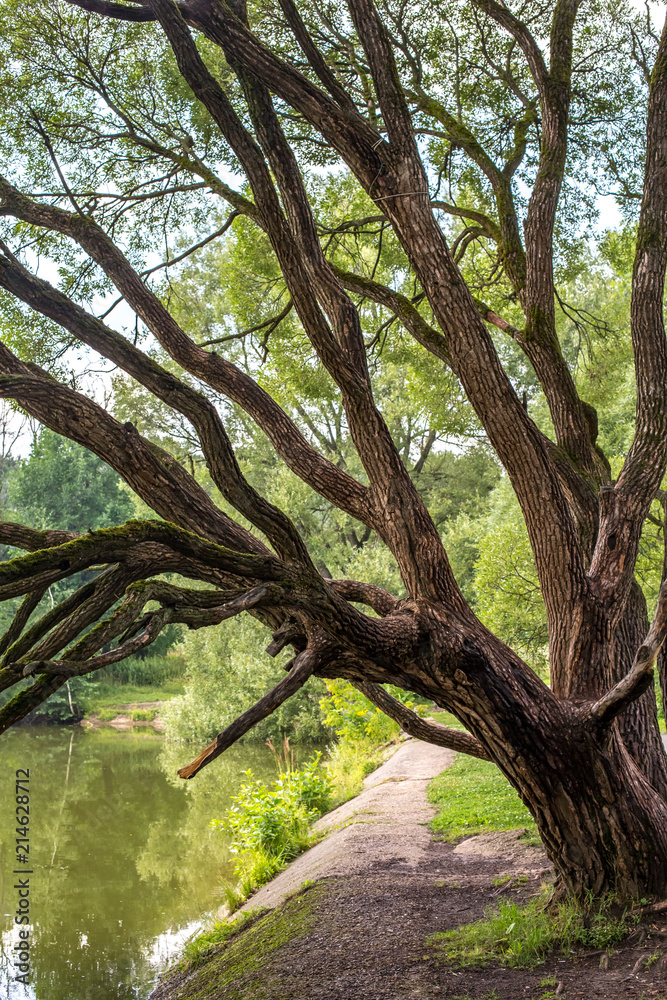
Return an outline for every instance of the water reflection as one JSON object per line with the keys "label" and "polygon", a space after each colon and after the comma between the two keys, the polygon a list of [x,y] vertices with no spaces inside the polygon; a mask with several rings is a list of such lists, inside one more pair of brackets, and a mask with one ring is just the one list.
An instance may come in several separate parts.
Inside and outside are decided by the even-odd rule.
{"label": "water reflection", "polygon": [[[210,818],[222,815],[249,767],[260,777],[274,777],[276,765],[266,747],[235,747],[190,783],[173,777],[176,761],[160,766],[161,739],[152,735],[25,727],[10,731],[0,739],[0,801],[4,804],[0,824],[0,893],[3,945],[0,961],[0,995],[13,1000],[136,1000],[147,997],[157,974],[179,950],[183,940],[198,928],[198,918],[220,906],[220,880],[231,875],[229,855],[219,836],[209,829]],[[30,768],[30,845],[32,938],[30,988],[14,983],[10,954],[16,930],[12,925],[16,904],[14,793],[15,770]]]}

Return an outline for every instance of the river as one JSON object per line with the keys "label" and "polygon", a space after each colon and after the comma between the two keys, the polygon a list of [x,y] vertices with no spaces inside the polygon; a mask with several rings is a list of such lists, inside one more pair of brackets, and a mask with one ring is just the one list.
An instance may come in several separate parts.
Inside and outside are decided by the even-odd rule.
{"label": "river", "polygon": [[[158,975],[178,954],[184,940],[201,926],[202,915],[212,914],[224,901],[219,884],[232,876],[230,856],[221,836],[209,827],[210,819],[222,816],[250,767],[257,777],[273,779],[277,768],[268,748],[251,744],[231,749],[192,781],[186,783],[174,775],[178,766],[189,759],[188,750],[176,760],[164,761],[164,741],[149,728],[121,734],[106,728],[97,731],[56,727],[20,727],[0,736],[0,895],[2,919],[2,954],[0,958],[0,997],[12,1000],[146,1000]],[[23,829],[16,830],[15,777],[18,769],[29,770],[29,865],[16,862],[16,842]],[[20,929],[14,918],[29,889],[30,972],[28,986],[16,982],[15,946]]]}

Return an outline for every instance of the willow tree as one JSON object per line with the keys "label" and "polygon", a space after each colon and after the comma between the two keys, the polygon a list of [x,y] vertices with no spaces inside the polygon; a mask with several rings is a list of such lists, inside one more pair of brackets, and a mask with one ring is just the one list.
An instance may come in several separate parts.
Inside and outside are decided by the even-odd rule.
{"label": "willow tree", "polygon": [[[0,393],[46,426],[90,449],[112,466],[158,517],[77,535],[3,522],[0,540],[29,553],[0,565],[0,597],[25,596],[2,643],[4,687],[24,682],[0,714],[5,729],[22,718],[72,676],[86,674],[150,644],[169,621],[199,629],[250,612],[274,630],[268,653],[294,648],[286,677],[178,773],[189,779],[313,676],[348,679],[417,736],[496,762],[533,814],[562,892],[661,896],[667,889],[667,763],[658,728],[652,673],[667,629],[667,586],[662,587],[652,625],[634,573],[642,527],[659,492],[667,461],[667,348],[662,311],[667,242],[667,37],[613,4],[580,11],[578,0],[522,5],[519,14],[496,0],[407,4],[349,0],[346,6],[273,0],[246,8],[241,0],[76,0],[30,12],[7,0],[3,10],[6,164],[0,187],[4,234],[0,264],[6,329],[17,323],[24,335],[0,347]],[[478,620],[461,593],[443,545],[375,401],[360,302],[370,300],[430,353],[434,383],[453,372],[511,483],[525,520],[549,624],[550,687]],[[316,360],[336,388],[364,475],[356,478],[330,460],[260,383],[218,351],[197,343],[152,283],[158,231],[178,224],[179,204],[196,246],[218,237],[241,217],[267,239],[309,350],[303,353],[304,376]],[[598,444],[596,411],[580,397],[557,334],[555,259],[567,250],[573,198],[584,205],[595,184],[640,204],[632,285],[631,325],[637,396],[634,439],[616,480]],[[266,434],[283,462],[316,493],[380,537],[397,562],[407,595],[402,600],[365,581],[323,579],[289,515],[258,494],[241,473],[222,415],[221,398],[241,407]],[[89,397],[35,362],[28,345],[56,326],[67,345],[86,345],[192,424],[213,483],[239,518],[228,516],[180,463]],[[312,168],[346,171],[370,204],[370,216],[345,218],[338,234],[375,223],[397,244],[404,282],[383,284],[369,264],[347,270],[331,259],[332,234],[319,225],[309,191]],[[511,337],[535,373],[550,416],[549,434],[533,420],[501,358],[498,336]],[[420,722],[387,695],[384,682],[418,693],[454,713],[468,734]],[[161,366],[151,342],[117,332],[93,312],[99,291],[120,295],[167,359]],[[47,587],[92,565],[100,569],[95,578],[41,617],[33,615]],[[46,256],[60,263],[59,286],[36,274],[35,261]],[[483,288],[496,295],[496,309],[478,297]]]}

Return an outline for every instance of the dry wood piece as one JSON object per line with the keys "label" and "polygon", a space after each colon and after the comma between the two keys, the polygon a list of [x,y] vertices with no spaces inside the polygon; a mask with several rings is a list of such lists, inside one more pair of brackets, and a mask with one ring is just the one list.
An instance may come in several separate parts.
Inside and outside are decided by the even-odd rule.
{"label": "dry wood piece", "polygon": [[178,773],[181,778],[190,779],[232,745],[261,720],[265,718],[303,686],[319,664],[326,662],[327,656],[333,654],[317,648],[309,648],[296,657],[293,666],[288,675],[260,700],[238,718],[228,727],[189,764],[179,769]]}

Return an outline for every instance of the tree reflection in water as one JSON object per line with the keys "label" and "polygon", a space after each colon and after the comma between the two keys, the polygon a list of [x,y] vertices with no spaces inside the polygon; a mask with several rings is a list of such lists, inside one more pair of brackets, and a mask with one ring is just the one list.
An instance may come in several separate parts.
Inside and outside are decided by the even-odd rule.
{"label": "tree reflection in water", "polygon": [[[190,783],[174,778],[175,762],[161,756],[163,741],[148,730],[125,734],[42,727],[25,727],[7,732],[0,742],[0,802],[13,803],[15,769],[30,767],[31,798],[31,907],[34,920],[30,991],[21,986],[8,991],[11,999],[60,1000],[134,1000],[148,996],[155,976],[199,918],[221,905],[218,885],[232,873],[228,852],[219,835],[208,828],[210,818],[222,816],[249,767],[260,777],[275,775],[275,765],[267,747],[249,745],[232,748],[209,770]],[[0,884],[3,941],[11,931],[15,907],[13,810],[3,810],[0,838],[2,849],[2,880]],[[0,962],[0,984],[5,987],[11,974],[5,945]]]}

